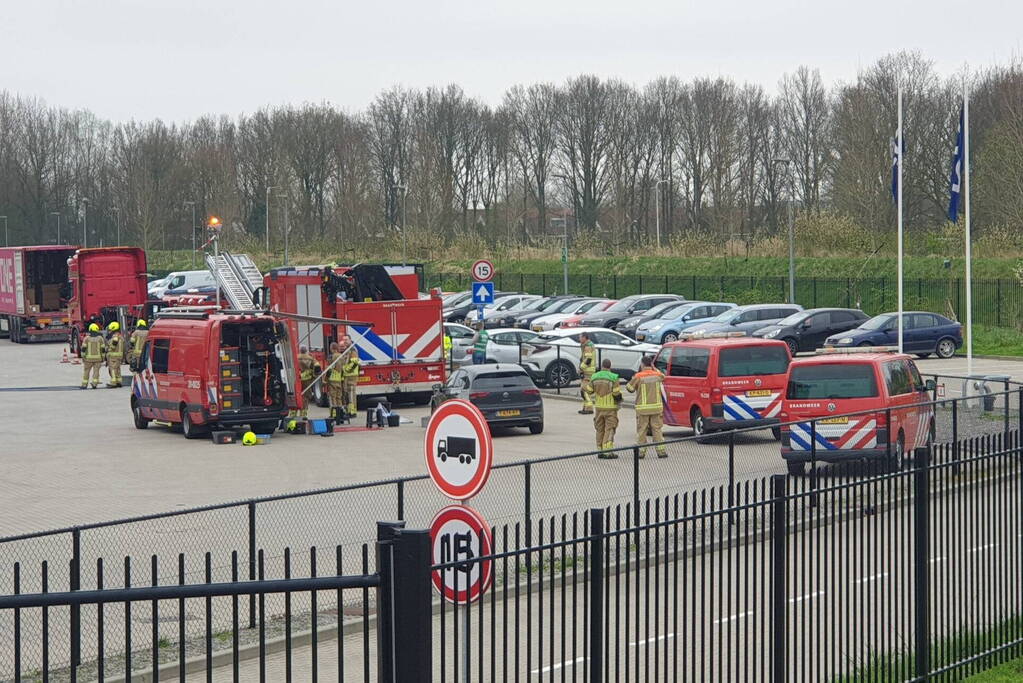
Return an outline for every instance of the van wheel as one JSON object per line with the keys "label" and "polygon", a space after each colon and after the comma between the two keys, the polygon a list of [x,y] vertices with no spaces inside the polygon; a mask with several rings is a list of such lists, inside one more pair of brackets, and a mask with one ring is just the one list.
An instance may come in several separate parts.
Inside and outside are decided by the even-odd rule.
{"label": "van wheel", "polygon": [[693,407],[690,417],[693,433],[698,443],[707,443],[709,440],[709,436],[702,413],[698,407]]}
{"label": "van wheel", "polygon": [[890,469],[894,472],[901,472],[907,465],[907,459],[905,455],[905,439],[904,434],[900,429],[896,442],[893,447],[890,463]]}
{"label": "van wheel", "polygon": [[204,435],[208,432],[208,430],[205,425],[195,425],[192,421],[187,409],[182,409],[182,433],[186,439],[194,439]]}
{"label": "van wheel", "polygon": [[936,346],[936,352],[939,358],[946,359],[950,358],[955,354],[956,346],[954,341],[950,338],[945,337],[939,340]]}
{"label": "van wheel", "polygon": [[147,428],[150,422],[150,420],[144,417],[141,411],[141,407],[136,400],[132,400],[132,409],[134,424],[136,428],[142,430]]}

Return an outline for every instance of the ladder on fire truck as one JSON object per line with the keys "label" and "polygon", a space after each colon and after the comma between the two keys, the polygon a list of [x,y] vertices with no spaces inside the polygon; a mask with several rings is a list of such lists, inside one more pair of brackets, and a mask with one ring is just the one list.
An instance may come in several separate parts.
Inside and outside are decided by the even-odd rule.
{"label": "ladder on fire truck", "polygon": [[255,299],[256,293],[263,284],[263,276],[247,254],[232,254],[222,250],[216,258],[211,254],[206,254],[206,263],[228,301],[235,310],[252,310],[256,308]]}

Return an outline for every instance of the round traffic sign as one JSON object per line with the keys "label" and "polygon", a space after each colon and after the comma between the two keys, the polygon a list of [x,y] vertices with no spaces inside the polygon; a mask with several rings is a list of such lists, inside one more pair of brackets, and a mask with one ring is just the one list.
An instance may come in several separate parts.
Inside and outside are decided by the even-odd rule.
{"label": "round traffic sign", "polygon": [[465,500],[477,494],[487,481],[492,464],[493,450],[489,427],[482,413],[471,402],[461,399],[452,399],[441,404],[431,416],[426,429],[425,451],[428,470],[432,480],[445,495],[456,500]]}
{"label": "round traffic sign", "polygon": [[480,282],[488,282],[495,276],[495,270],[493,264],[489,260],[481,259],[473,263],[471,272],[473,280]]}
{"label": "round traffic sign", "polygon": [[436,569],[432,572],[433,586],[449,602],[464,604],[475,601],[487,590],[492,580],[492,558],[470,562],[481,557],[489,557],[493,552],[493,541],[490,528],[485,519],[476,511],[464,505],[451,505],[441,510],[431,523],[430,532],[433,565],[444,565],[457,562],[465,563]]}

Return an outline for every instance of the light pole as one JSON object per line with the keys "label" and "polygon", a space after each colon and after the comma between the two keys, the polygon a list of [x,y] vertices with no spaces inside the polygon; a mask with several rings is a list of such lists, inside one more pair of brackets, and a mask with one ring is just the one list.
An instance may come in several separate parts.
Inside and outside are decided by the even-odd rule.
{"label": "light pole", "polygon": [[289,232],[290,228],[289,219],[289,204],[288,197],[283,195],[277,195],[277,198],[284,200],[284,225],[283,229],[284,239],[284,266],[287,266],[289,261]]}
{"label": "light pole", "polygon": [[82,201],[84,205],[83,220],[83,248],[88,248],[87,227],[87,213],[88,209],[89,199],[83,197]]}
{"label": "light pole", "polygon": [[56,244],[62,244],[61,240],[60,227],[60,222],[61,214],[58,212],[52,212],[49,214],[57,217],[56,236]]}
{"label": "light pole", "polygon": [[4,216],[0,216],[4,222],[5,246],[5,247],[9,247],[8,224],[8,218],[5,214]]}
{"label": "light pole", "polygon": [[268,186],[266,189],[266,226],[265,230],[266,248],[266,252],[269,256],[270,250],[270,221],[269,202],[271,190],[277,189],[277,186]]}
{"label": "light pole", "polygon": [[[211,235],[211,239],[213,243],[214,255],[214,264],[219,270],[219,231],[221,224],[219,218],[212,216],[208,219],[207,227]],[[219,311],[221,302],[220,293],[220,286],[218,281],[216,288],[216,306]]]}
{"label": "light pole", "polygon": [[192,210],[191,232],[192,246],[192,268],[195,269],[196,265],[196,252],[197,248],[196,239],[196,228],[195,213],[196,201],[185,201],[184,205],[190,205]]}
{"label": "light pole", "polygon": [[788,215],[788,240],[789,262],[789,303],[795,303],[795,261],[793,208],[794,200],[794,180],[790,160],[786,158],[776,158],[773,163],[783,165],[789,180]]}
{"label": "light pole", "polygon": [[394,186],[396,190],[402,190],[402,243],[402,266],[406,265],[407,257],[407,237],[406,228],[407,212],[406,212],[408,188],[407,184],[402,184]]}
{"label": "light pole", "polygon": [[655,190],[656,206],[656,245],[659,250],[661,246],[660,212],[661,208],[661,198],[660,189],[663,184],[667,184],[669,181],[665,179],[659,179],[656,184]]}
{"label": "light pole", "polygon": [[112,207],[112,211],[116,212],[116,226],[117,246],[121,246],[121,209],[118,207]]}
{"label": "light pole", "polygon": [[[563,275],[563,294],[568,294],[569,283],[568,270],[568,215],[567,211],[563,216],[563,246],[562,253]],[[567,185],[570,181],[568,177],[562,174],[555,174],[554,177],[564,180]],[[573,197],[573,216],[575,211],[574,195]]]}

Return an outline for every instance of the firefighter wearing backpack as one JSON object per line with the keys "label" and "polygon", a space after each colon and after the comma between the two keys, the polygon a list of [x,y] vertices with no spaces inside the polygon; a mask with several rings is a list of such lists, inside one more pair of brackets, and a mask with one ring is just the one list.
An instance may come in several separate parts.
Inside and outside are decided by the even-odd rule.
{"label": "firefighter wearing backpack", "polygon": [[297,358],[299,371],[303,389],[303,394],[302,409],[291,411],[291,417],[299,416],[305,418],[308,414],[308,401],[312,396],[305,391],[321,372],[320,365],[312,355],[310,355],[306,346],[300,346],[300,352]]}
{"label": "firefighter wearing backpack", "polygon": [[361,370],[361,364],[357,349],[353,344],[348,351],[347,357],[343,363],[342,371],[343,377],[343,395],[347,411],[350,416],[356,415],[357,411],[357,387]]}
{"label": "firefighter wearing backpack", "polygon": [[611,371],[611,359],[605,359],[602,363],[602,369],[594,373],[585,391],[591,397],[595,409],[594,420],[597,446],[600,451],[598,457],[604,459],[612,459],[618,457],[616,453],[611,452],[614,446],[614,436],[618,423],[618,415],[619,405],[623,398],[620,389],[619,376]]}
{"label": "firefighter wearing backpack", "polygon": [[338,342],[332,342],[330,346],[330,356],[328,359],[328,364],[329,370],[326,384],[328,392],[330,411],[330,418],[335,420],[339,419],[339,411],[343,410],[343,383],[342,364],[344,361]]}
{"label": "firefighter wearing backpack", "polygon": [[590,392],[587,391],[593,375],[597,368],[595,347],[587,334],[584,332],[580,334],[580,364],[579,368],[580,382],[580,390],[583,400],[583,404],[579,414],[593,414],[594,410]]}
{"label": "firefighter wearing backpack", "polygon": [[131,367],[133,371],[137,371],[138,363],[148,335],[148,330],[146,321],[140,318],[136,323],[136,327],[129,339],[130,350],[129,361]]}
{"label": "firefighter wearing backpack", "polygon": [[653,367],[653,357],[644,355],[641,362],[641,370],[627,383],[626,388],[630,393],[637,393],[635,405],[637,438],[640,459],[645,456],[648,431],[653,440],[658,458],[666,458],[667,454],[662,435],[663,418],[662,388],[664,375]]}
{"label": "firefighter wearing backpack", "polygon": [[88,333],[82,345],[83,371],[83,377],[80,389],[92,388],[97,389],[99,382],[100,367],[103,363],[106,350],[106,344],[101,332],[100,326],[96,323],[91,323],[88,327]]}
{"label": "firefighter wearing backpack", "polygon": [[107,350],[106,355],[106,362],[109,378],[106,387],[117,388],[122,386],[121,367],[123,359],[125,345],[124,338],[120,331],[120,324],[116,321],[111,321],[108,326],[108,337],[106,343]]}

